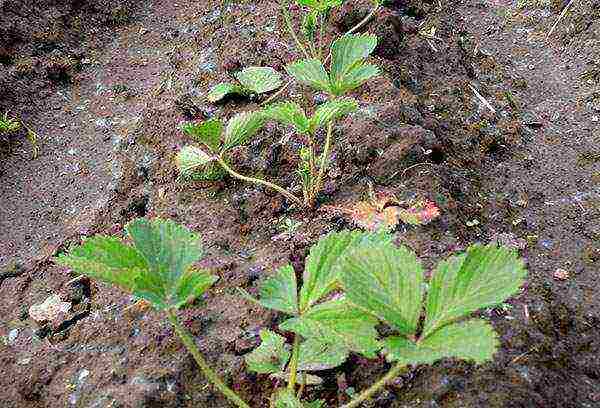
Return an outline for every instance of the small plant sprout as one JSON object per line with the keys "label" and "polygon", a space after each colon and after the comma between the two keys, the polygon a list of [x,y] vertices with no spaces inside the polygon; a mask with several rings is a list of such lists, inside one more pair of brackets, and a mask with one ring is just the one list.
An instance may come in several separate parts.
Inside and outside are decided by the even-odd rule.
{"label": "small plant sprout", "polygon": [[[289,65],[286,71],[297,81],[329,94],[331,99],[316,108],[313,114],[309,117],[301,106],[291,101],[274,104],[267,107],[262,111],[240,114],[230,119],[221,144],[221,136],[224,127],[222,123],[215,119],[199,124],[186,124],[183,130],[207,148],[210,153],[193,146],[184,147],[177,156],[177,165],[182,175],[211,179],[220,176],[214,165],[220,165],[225,172],[238,179],[264,185],[280,192],[293,202],[310,207],[315,205],[317,196],[323,188],[324,180],[330,161],[330,156],[333,143],[333,127],[335,122],[358,109],[358,102],[345,95],[380,73],[378,68],[371,64],[366,63],[366,59],[373,51],[377,43],[376,37],[371,35],[347,35],[334,42],[331,48],[332,61],[329,74],[318,59],[302,60]],[[238,173],[228,165],[227,154],[229,150],[247,142],[257,133],[268,119],[293,127],[307,143],[300,149],[298,171],[303,191],[303,201],[282,187],[260,179],[244,176]],[[318,133],[323,128],[326,133],[323,147],[318,146]]]}
{"label": "small plant sprout", "polygon": [[22,120],[18,119],[13,119],[9,117],[8,113],[4,113],[6,114],[0,115],[0,136],[5,135],[9,136],[18,132],[22,129],[25,129],[27,138],[32,145],[33,149],[33,153],[32,155],[33,159],[37,158],[39,151],[37,140],[38,138],[36,133],[26,125]]}
{"label": "small plant sprout", "polygon": [[210,102],[214,103],[218,102],[231,95],[248,96],[255,94],[261,94],[273,91],[281,87],[282,85],[281,75],[271,67],[249,67],[235,74],[235,77],[240,84],[221,83],[213,87],[210,91],[207,98]]}
{"label": "small plant sprout", "polygon": [[85,241],[82,245],[72,248],[68,254],[60,255],[55,262],[70,268],[75,272],[116,286],[146,301],[155,309],[165,314],[173,326],[175,331],[194,358],[206,378],[213,384],[236,406],[242,408],[250,408],[247,404],[225,384],[209,366],[200,352],[192,335],[182,326],[177,317],[177,311],[199,297],[218,279],[206,271],[197,269],[192,265],[203,257],[199,236],[172,221],[156,219],[152,221],[137,219],[126,225],[126,231],[133,245],[127,245],[117,238],[106,236],[96,236]]}
{"label": "small plant sprout", "polygon": [[[381,352],[393,366],[386,374],[371,387],[355,395],[342,408],[356,408],[374,395],[409,366],[429,364],[449,357],[481,363],[491,360],[499,344],[496,333],[490,323],[480,318],[471,318],[471,314],[481,309],[499,304],[519,290],[526,275],[524,264],[513,251],[502,247],[473,245],[462,254],[440,261],[428,284],[427,294],[423,266],[408,248],[394,246],[391,235],[380,233],[343,232],[327,235],[311,248],[302,278],[302,287],[298,290],[295,272],[291,265],[282,266],[273,277],[265,280],[260,287],[258,300],[242,291],[244,296],[251,301],[290,316],[277,327],[280,332],[294,333],[293,345],[289,345],[282,335],[267,329],[260,331],[261,345],[245,357],[248,370],[287,380],[287,388],[275,391],[273,399],[275,407],[323,407],[322,401],[302,402],[302,394],[305,387],[321,381],[315,373],[340,366],[352,352],[373,359]],[[388,326],[392,334],[383,338],[375,328],[382,323]]]}

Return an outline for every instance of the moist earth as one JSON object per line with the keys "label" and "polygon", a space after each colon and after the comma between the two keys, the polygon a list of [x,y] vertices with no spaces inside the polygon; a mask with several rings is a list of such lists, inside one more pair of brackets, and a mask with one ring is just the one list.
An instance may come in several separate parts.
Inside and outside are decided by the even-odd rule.
{"label": "moist earth", "polygon": [[[221,278],[204,299],[182,313],[182,319],[214,366],[252,406],[266,407],[275,381],[245,371],[243,356],[257,346],[260,328],[276,328],[280,317],[246,302],[237,295],[238,286],[252,292],[280,266],[291,261],[299,277],[310,245],[327,232],[355,227],[342,214],[326,210],[332,206],[343,208],[367,197],[370,191],[385,189],[407,200],[426,198],[440,206],[442,216],[428,226],[399,226],[394,232],[396,242],[415,250],[430,270],[440,259],[475,242],[497,242],[519,248],[530,269],[525,289],[506,303],[481,313],[498,331],[502,344],[493,362],[478,366],[451,360],[409,370],[365,406],[380,407],[600,407],[600,358],[598,268],[600,260],[600,121],[600,3],[578,1],[552,34],[547,34],[565,4],[556,2],[464,1],[391,1],[364,29],[381,38],[374,59],[384,74],[356,92],[361,111],[336,126],[334,155],[325,190],[315,211],[299,210],[271,191],[234,181],[209,182],[179,179],[173,160],[178,148],[191,142],[177,129],[184,121],[223,117],[259,107],[261,100],[235,100],[216,106],[205,101],[207,89],[247,65],[268,65],[280,70],[297,56],[292,42],[284,33],[277,2],[145,1],[0,1],[0,109],[19,116],[39,134],[40,156],[33,161],[27,140],[16,136],[3,143],[0,159],[0,336],[0,394],[6,407],[228,407],[227,401],[205,381],[166,321],[153,311],[135,306],[133,298],[103,284],[78,278],[52,262],[52,257],[95,233],[122,236],[125,223],[139,216],[170,218],[202,234],[207,255],[203,265]],[[290,130],[269,126],[248,146],[235,151],[232,161],[243,172],[263,175],[293,190],[300,188],[295,173],[300,142]],[[307,388],[307,395],[335,407],[382,376],[388,367],[383,359],[374,361],[354,356],[339,368],[325,372],[322,385]],[[40,327],[28,316],[28,309],[53,294],[74,305],[70,314],[55,325]],[[368,2],[350,2],[331,16],[330,40],[350,29],[370,11]],[[309,107],[323,100],[297,85],[286,91],[290,98]],[[299,224],[294,231],[285,230],[286,219]]]}

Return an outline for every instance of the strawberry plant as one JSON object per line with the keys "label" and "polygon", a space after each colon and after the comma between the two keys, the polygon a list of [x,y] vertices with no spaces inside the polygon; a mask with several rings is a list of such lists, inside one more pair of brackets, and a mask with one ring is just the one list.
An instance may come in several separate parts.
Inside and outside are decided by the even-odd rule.
{"label": "strawberry plant", "polygon": [[[270,330],[260,331],[261,345],[245,357],[248,370],[285,379],[288,387],[276,391],[273,398],[274,406],[283,408],[324,406],[322,401],[302,402],[303,387],[321,380],[313,373],[338,366],[344,362],[350,353],[356,353],[372,359],[382,352],[392,366],[388,373],[369,388],[356,396],[342,408],[357,407],[372,396],[410,365],[430,364],[445,358],[456,358],[481,363],[491,360],[499,344],[496,333],[490,323],[480,318],[470,318],[471,314],[483,308],[499,304],[519,290],[526,274],[523,263],[512,250],[495,246],[473,245],[463,254],[453,256],[439,263],[426,287],[423,268],[414,254],[404,247],[395,247],[389,235],[380,233],[341,232],[328,235],[311,248],[302,278],[302,285],[299,291],[295,272],[290,264],[280,268],[274,276],[264,281],[259,290],[259,298],[255,299],[243,291],[246,298],[263,306],[283,313],[290,317],[278,326],[279,331],[293,333],[293,345],[286,344],[285,337]],[[382,323],[388,325],[393,335],[381,337],[375,327]]]}
{"label": "strawberry plant", "polygon": [[207,97],[209,101],[214,103],[222,100],[229,95],[249,96],[255,94],[261,94],[269,92],[281,87],[282,83],[280,74],[272,68],[268,67],[249,67],[234,75],[239,84],[221,83],[212,88]]}
{"label": "strawberry plant", "polygon": [[237,407],[250,408],[247,404],[225,384],[210,367],[200,352],[192,335],[182,326],[177,317],[177,311],[200,296],[218,279],[206,271],[197,269],[192,265],[203,257],[199,236],[171,221],[157,219],[152,221],[137,219],[127,225],[126,230],[133,245],[127,245],[117,238],[106,236],[96,236],[87,240],[81,245],[70,249],[69,253],[61,255],[56,259],[57,263],[69,267],[75,272],[116,286],[146,301],[157,310],[165,314],[175,331],[194,358],[206,378],[213,384]]}

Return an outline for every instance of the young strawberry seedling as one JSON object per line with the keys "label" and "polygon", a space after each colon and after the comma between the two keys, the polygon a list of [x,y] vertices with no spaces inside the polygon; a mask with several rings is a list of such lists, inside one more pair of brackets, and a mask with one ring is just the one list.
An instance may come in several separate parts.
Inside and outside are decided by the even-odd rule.
{"label": "young strawberry seedling", "polygon": [[193,264],[203,257],[199,236],[171,221],[157,219],[152,221],[137,219],[127,225],[126,230],[133,245],[127,245],[117,238],[106,236],[96,236],[85,241],[82,245],[72,248],[68,254],[60,255],[55,262],[70,268],[75,272],[116,286],[148,302],[155,309],[165,314],[173,326],[175,331],[194,358],[206,378],[214,385],[236,406],[242,408],[250,408],[247,404],[225,384],[210,367],[202,355],[192,335],[182,326],[177,317],[177,311],[200,296],[213,285],[217,278],[205,271],[194,268]]}
{"label": "young strawberry seedling", "polygon": [[214,103],[218,102],[231,95],[247,96],[261,94],[269,92],[281,87],[282,84],[281,75],[271,67],[248,67],[234,75],[240,85],[228,83],[220,83],[212,88],[207,97],[210,102]]}
{"label": "young strawberry seedling", "polygon": [[[523,263],[513,251],[501,247],[473,245],[463,254],[451,257],[439,263],[425,291],[424,270],[415,255],[404,247],[395,247],[390,236],[382,233],[372,234],[345,231],[328,235],[311,248],[305,267],[302,286],[298,292],[296,276],[291,265],[286,265],[261,285],[257,301],[244,292],[246,298],[263,306],[291,316],[277,327],[280,331],[293,333],[295,339],[290,347],[284,337],[270,330],[261,331],[262,344],[245,358],[249,370],[287,380],[288,386],[273,393],[273,406],[285,408],[325,406],[323,401],[301,402],[304,387],[320,380],[314,373],[341,365],[352,352],[374,359],[381,352],[392,365],[388,373],[369,388],[356,396],[341,408],[357,407],[375,394],[410,365],[430,364],[445,358],[457,358],[480,363],[491,360],[499,344],[494,328],[482,318],[469,318],[473,312],[502,302],[520,289],[526,273]],[[375,327],[383,322],[395,334],[382,338]]]}

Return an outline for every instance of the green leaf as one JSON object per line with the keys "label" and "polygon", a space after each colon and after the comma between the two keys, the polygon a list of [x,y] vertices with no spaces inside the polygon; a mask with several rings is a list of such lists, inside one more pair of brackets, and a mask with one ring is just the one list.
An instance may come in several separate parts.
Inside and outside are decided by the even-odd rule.
{"label": "green leaf", "polygon": [[262,128],[265,122],[265,116],[260,112],[246,112],[238,114],[229,120],[228,125],[225,131],[225,139],[223,149],[224,151],[246,143]]}
{"label": "green leaf", "polygon": [[[140,218],[129,223],[125,228],[132,239],[135,248],[145,260],[148,266],[148,270],[142,270],[136,278],[136,294],[146,298],[150,296],[154,302],[157,298],[162,300],[162,304],[154,305],[160,308],[180,305],[188,301],[190,293],[186,293],[180,286],[180,281],[195,262],[201,259],[202,255],[199,237],[186,228],[169,220],[156,219],[151,221]],[[180,289],[186,298],[178,298]],[[201,284],[200,280],[194,283]]]}
{"label": "green leaf", "polygon": [[475,319],[464,322],[452,324],[444,327],[419,343],[413,342],[401,337],[393,337],[385,339],[385,347],[388,360],[399,362],[405,365],[431,364],[444,358],[457,358],[481,363],[491,360],[498,347],[499,343],[497,336],[492,326],[486,321],[479,319]]}
{"label": "green leaf", "polygon": [[124,244],[118,238],[103,236],[96,236],[86,240],[82,245],[72,248],[68,254],[61,254],[55,259],[58,264],[69,267],[75,272],[119,287],[132,293],[135,289],[135,279],[139,276],[140,272],[148,267],[146,260],[133,248]]}
{"label": "green leaf", "polygon": [[330,234],[320,239],[318,243],[312,246],[308,255],[303,276],[303,285],[300,292],[300,310],[304,311],[325,296],[333,291],[339,284],[339,269],[335,268],[344,253],[351,248],[355,246],[372,242],[388,242],[391,238],[389,234],[375,234],[358,231],[343,231]]}
{"label": "green leaf", "polygon": [[240,86],[228,83],[221,83],[214,86],[209,92],[207,96],[208,102],[215,103],[220,101],[229,95],[245,95],[246,93],[244,89]]}
{"label": "green leaf", "polygon": [[361,311],[343,299],[337,299],[315,306],[299,317],[288,319],[279,326],[281,330],[291,331],[302,336],[307,339],[325,339],[349,350],[360,353],[373,359],[380,348],[375,327],[377,319]]}
{"label": "green leaf", "polygon": [[293,391],[286,388],[282,388],[276,392],[275,408],[322,408],[326,405],[320,400],[311,402],[302,402],[298,399]]}
{"label": "green leaf", "polygon": [[314,115],[310,121],[310,130],[313,134],[317,129],[325,126],[331,122],[336,120],[350,113],[354,112],[358,109],[358,105],[357,101],[351,98],[342,98],[328,101],[318,107]]}
{"label": "green leaf", "polygon": [[261,342],[260,346],[250,353],[245,356],[245,360],[249,370],[263,374],[270,373],[277,373],[283,371],[290,357],[290,346],[285,342],[285,338],[269,330],[264,329],[260,331]]}
{"label": "green leaf", "polygon": [[340,6],[345,0],[296,0],[297,3],[302,6],[308,7],[316,11],[323,12],[327,11],[328,9]]}
{"label": "green leaf", "polygon": [[348,300],[362,309],[376,316],[405,335],[415,334],[422,307],[422,294],[423,270],[421,265],[414,254],[404,247],[398,247],[388,244],[371,244],[358,247],[351,251],[341,259],[339,267],[341,272],[340,277]]}
{"label": "green leaf", "polygon": [[182,176],[187,177],[204,168],[210,163],[213,162],[214,159],[201,149],[195,146],[188,145],[182,148],[176,156],[176,164],[179,171]]}
{"label": "green leaf", "polygon": [[362,64],[355,67],[349,72],[339,81],[335,82],[332,86],[334,95],[340,96],[348,92],[357,88],[372,78],[380,75],[380,71],[377,66],[370,64]]}
{"label": "green leaf", "polygon": [[306,40],[310,42],[314,42],[316,34],[318,22],[317,15],[318,17],[318,11],[314,10],[304,15],[302,26],[302,31],[304,36]]}
{"label": "green leaf", "polygon": [[190,303],[205,293],[218,279],[218,277],[211,275],[205,271],[200,271],[190,267],[179,280],[175,289],[175,299],[178,299],[174,305],[178,309]]}
{"label": "green leaf", "polygon": [[329,78],[325,69],[320,61],[315,59],[304,59],[291,64],[287,65],[286,70],[290,76],[296,79],[299,83],[310,86],[315,89],[327,92],[330,90]]}
{"label": "green leaf", "polygon": [[256,302],[265,307],[283,312],[289,314],[294,315],[298,315],[297,283],[294,268],[289,264],[280,268],[274,276],[267,279],[262,283],[259,292],[260,299],[256,300],[242,290],[243,296],[247,299]]}
{"label": "green leaf", "polygon": [[183,125],[182,130],[189,136],[199,142],[204,144],[214,152],[218,151],[221,141],[220,137],[223,131],[223,123],[218,119],[211,119],[199,124],[191,122]]}
{"label": "green leaf", "polygon": [[307,134],[309,130],[309,122],[303,109],[295,102],[283,102],[267,107],[263,112],[265,117],[268,119],[274,120],[282,124],[294,126],[299,133]]}
{"label": "green leaf", "polygon": [[331,75],[330,77],[332,82],[343,82],[343,78],[352,70],[363,62],[374,50],[377,45],[377,38],[375,35],[363,34],[352,34],[348,35],[344,35],[333,43],[331,49],[332,58],[331,69]]}
{"label": "green leaf", "polygon": [[259,94],[272,91],[282,86],[281,75],[271,67],[248,67],[235,75],[237,80],[241,83],[243,87],[255,93]]}
{"label": "green leaf", "polygon": [[422,337],[427,337],[443,326],[477,310],[499,304],[518,291],[527,275],[523,262],[515,251],[493,245],[488,246],[474,245],[467,249],[465,254],[458,256],[454,256],[444,261],[440,262],[431,280],[426,306],[426,319]]}
{"label": "green leaf", "polygon": [[298,370],[303,371],[319,371],[334,368],[342,364],[347,358],[349,353],[348,350],[336,343],[326,342],[326,339],[319,339],[311,338],[300,344]]}

